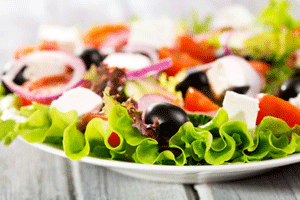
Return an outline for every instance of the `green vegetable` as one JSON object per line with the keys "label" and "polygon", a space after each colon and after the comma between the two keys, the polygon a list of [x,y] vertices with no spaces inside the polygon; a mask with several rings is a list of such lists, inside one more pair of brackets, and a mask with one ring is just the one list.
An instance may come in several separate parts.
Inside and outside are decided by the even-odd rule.
{"label": "green vegetable", "polygon": [[276,94],[277,90],[284,81],[291,77],[292,71],[287,65],[287,60],[292,52],[298,49],[300,42],[300,38],[294,35],[293,32],[294,29],[300,26],[299,21],[294,20],[289,11],[290,4],[286,1],[271,0],[269,6],[262,11],[259,16],[258,21],[271,29],[260,34],[254,36],[245,41],[245,47],[247,54],[252,56],[257,59],[271,61],[272,63],[272,68],[267,74],[266,78],[267,82],[265,88],[264,86],[263,92],[271,94]]}
{"label": "green vegetable", "polygon": [[[78,116],[76,111],[72,111],[65,113],[61,113],[53,107],[50,111],[48,106],[34,104],[32,108],[21,108],[21,111],[29,115],[27,119],[24,123],[16,123],[12,120],[0,121],[0,140],[4,140],[6,145],[10,144],[17,135],[19,135],[29,142],[44,142],[64,150],[65,154],[72,160],[77,160],[87,156],[91,156],[106,159],[149,164],[178,165],[214,165],[225,164],[244,163],[277,158],[281,158],[300,151],[300,126],[297,125],[291,129],[283,120],[272,117],[265,117],[255,131],[253,138],[250,134],[245,123],[240,121],[228,121],[228,114],[224,109],[220,109],[214,118],[203,115],[190,115],[191,120],[182,125],[176,134],[169,139],[169,149],[161,151],[157,141],[149,137],[140,134],[139,130],[133,126],[134,122],[129,113],[127,108],[119,104],[113,105],[108,114],[108,124],[103,120],[99,118],[92,119],[88,124],[84,133],[80,132],[77,128]],[[117,137],[118,144],[111,146],[110,139],[111,136]],[[173,149],[177,152],[175,156]]]}
{"label": "green vegetable", "polygon": [[193,11],[190,15],[187,15],[183,16],[180,20],[180,28],[181,26],[184,30],[188,30],[190,31],[194,34],[198,34],[209,30],[211,25],[212,17],[211,15],[207,15],[202,21],[199,19],[199,15],[197,11]]}

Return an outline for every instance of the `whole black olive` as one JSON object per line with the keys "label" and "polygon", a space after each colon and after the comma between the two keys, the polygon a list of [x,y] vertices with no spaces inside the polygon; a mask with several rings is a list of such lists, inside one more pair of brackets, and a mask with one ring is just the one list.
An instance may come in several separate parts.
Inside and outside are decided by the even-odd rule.
{"label": "whole black olive", "polygon": [[247,92],[250,88],[250,86],[243,86],[239,87],[234,87],[229,90],[240,94],[246,94]]}
{"label": "whole black olive", "polygon": [[[209,84],[208,79],[205,72],[201,71],[197,71],[199,72],[194,72],[189,74],[183,81],[176,86],[176,91],[181,91],[183,96],[184,98],[185,96],[187,91],[190,86],[191,86],[200,91],[209,90]],[[207,91],[206,91],[203,93],[207,93]]]}
{"label": "whole black olive", "polygon": [[18,85],[22,85],[23,83],[27,81],[24,77],[24,71],[25,71],[27,67],[26,65],[22,67],[13,80],[14,83]]}
{"label": "whole black olive", "polygon": [[104,60],[105,56],[99,53],[100,52],[96,49],[91,48],[89,49],[84,50],[80,56],[80,57],[84,62],[86,66],[87,70],[89,69],[92,64],[96,64],[94,65],[99,66],[102,61]]}
{"label": "whole black olive", "polygon": [[160,129],[159,135],[155,137],[159,139],[161,138],[165,138],[164,139],[172,137],[179,129],[185,122],[190,121],[190,120],[186,112],[182,109],[181,108],[171,104],[167,103],[155,103],[150,105],[147,109],[145,113],[145,123],[148,124],[153,124],[155,121],[157,117],[159,125],[159,131]]}
{"label": "whole black olive", "polygon": [[283,99],[288,101],[290,97],[291,98],[296,97],[299,92],[300,94],[300,78],[298,77],[293,78],[289,79],[282,84],[280,88],[279,94],[278,96]]}

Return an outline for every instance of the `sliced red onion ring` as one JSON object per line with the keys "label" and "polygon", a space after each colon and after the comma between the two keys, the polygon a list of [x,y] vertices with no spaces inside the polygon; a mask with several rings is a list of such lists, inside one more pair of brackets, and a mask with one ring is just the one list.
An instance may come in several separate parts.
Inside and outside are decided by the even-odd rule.
{"label": "sliced red onion ring", "polygon": [[173,102],[172,99],[169,98],[163,95],[159,94],[146,94],[138,100],[136,107],[138,109],[144,113],[147,110],[148,106],[154,103],[163,102],[167,103],[171,103]]}
{"label": "sliced red onion ring", "polygon": [[140,53],[144,54],[149,57],[152,63],[156,63],[159,62],[159,56],[156,49],[154,47],[143,45],[138,45],[128,46],[129,45],[125,46],[123,50],[126,52],[131,53]]}
{"label": "sliced red onion ring", "polygon": [[124,31],[123,31],[111,34],[112,35],[108,36],[99,48],[100,53],[105,54],[109,54],[115,52],[115,49],[118,45],[126,43],[129,37],[130,33],[130,31],[128,30]]}
{"label": "sliced red onion ring", "polygon": [[170,67],[173,65],[173,62],[171,58],[167,58],[165,59],[159,61],[159,62],[152,65],[148,67],[134,71],[128,72],[126,74],[123,78],[128,80],[129,79],[141,78],[142,77],[149,76],[153,75]]}
{"label": "sliced red onion ring", "polygon": [[[82,60],[68,53],[60,51],[38,51],[27,55],[18,60],[14,62],[10,70],[3,76],[2,75],[2,80],[10,90],[19,95],[27,99],[39,101],[44,100],[52,100],[57,98],[62,95],[63,92],[72,88],[79,86],[82,82],[82,78],[86,70],[85,66]],[[33,94],[27,89],[14,83],[13,80],[21,68],[25,65],[33,61],[38,60],[45,58],[45,57],[49,58],[53,58],[55,60],[63,60],[65,65],[63,66],[70,66],[73,70],[73,74],[72,78],[61,90],[51,94],[47,96],[42,94],[37,96]]]}

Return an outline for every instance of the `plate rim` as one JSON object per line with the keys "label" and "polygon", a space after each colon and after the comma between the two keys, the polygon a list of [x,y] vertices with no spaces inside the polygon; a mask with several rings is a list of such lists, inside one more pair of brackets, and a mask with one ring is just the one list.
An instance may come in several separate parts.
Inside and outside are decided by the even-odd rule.
{"label": "plate rim", "polygon": [[[230,172],[234,171],[238,172],[245,171],[253,171],[257,170],[270,169],[300,162],[300,153],[296,154],[298,153],[282,158],[260,161],[248,163],[232,164],[224,165],[209,165],[187,166],[181,166],[161,165],[157,165],[145,164],[113,160],[104,159],[87,156],[77,161],[100,166],[132,170],[155,171],[155,172],[166,171],[174,173],[188,173],[211,172]],[[42,143],[30,143],[26,141],[22,138],[18,137],[18,139],[27,144],[34,147],[46,152],[63,157],[69,159],[66,155],[64,151],[49,145]]]}

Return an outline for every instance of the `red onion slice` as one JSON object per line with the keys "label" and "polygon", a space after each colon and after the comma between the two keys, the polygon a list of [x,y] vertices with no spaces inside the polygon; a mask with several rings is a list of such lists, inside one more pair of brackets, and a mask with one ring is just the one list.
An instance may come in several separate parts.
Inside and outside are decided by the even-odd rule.
{"label": "red onion slice", "polygon": [[170,67],[173,65],[173,62],[171,58],[167,58],[162,60],[161,60],[157,63],[154,64],[150,66],[139,70],[128,72],[126,74],[123,78],[128,80],[129,79],[141,78],[142,77],[149,76],[153,75]]}
{"label": "red onion slice", "polygon": [[129,39],[130,31],[128,30],[124,31],[122,31],[120,32],[114,33],[108,36],[99,48],[99,52],[103,54],[109,54],[115,52],[115,49],[118,45],[127,43],[128,37]]}
{"label": "red onion slice", "polygon": [[123,50],[126,52],[131,53],[140,53],[144,54],[149,57],[152,63],[156,63],[159,62],[159,56],[156,49],[154,47],[143,45],[138,45],[128,46],[129,45],[125,46]]}
{"label": "red onion slice", "polygon": [[147,94],[145,95],[139,99],[136,106],[137,108],[138,109],[144,113],[147,110],[148,106],[154,103],[163,102],[167,103],[171,103],[173,102],[172,99],[169,98],[163,95],[159,94]]}
{"label": "red onion slice", "polygon": [[[7,87],[15,93],[27,99],[40,101],[43,100],[52,100],[57,98],[62,95],[63,92],[70,89],[78,86],[81,84],[83,75],[86,71],[85,65],[81,59],[70,54],[65,52],[59,51],[38,51],[27,55],[18,60],[14,62],[10,70],[2,77],[2,81],[7,85]],[[25,65],[31,62],[41,60],[46,57],[51,58],[57,60],[61,60],[64,62],[64,66],[70,66],[73,70],[73,75],[71,80],[60,90],[53,93],[49,95],[42,94],[37,96],[32,93],[27,89],[14,83],[13,80],[21,68]]]}

